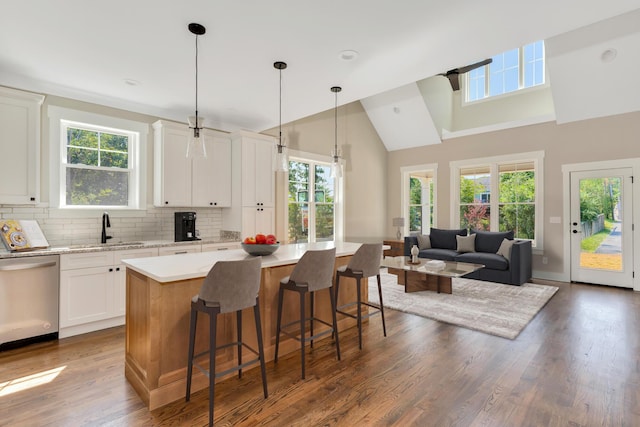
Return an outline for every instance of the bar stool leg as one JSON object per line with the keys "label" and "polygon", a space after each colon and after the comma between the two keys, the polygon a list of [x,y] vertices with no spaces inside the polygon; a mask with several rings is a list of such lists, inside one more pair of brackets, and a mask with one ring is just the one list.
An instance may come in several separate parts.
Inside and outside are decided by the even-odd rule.
{"label": "bar stool leg", "polygon": [[359,336],[359,349],[362,350],[362,321],[361,298],[361,276],[356,277],[357,285],[357,324]]}
{"label": "bar stool leg", "polygon": [[384,314],[383,298],[382,296],[381,279],[380,274],[378,274],[377,277],[377,282],[379,294],[380,307],[379,307],[381,314],[383,329],[383,333],[385,338],[387,336],[386,331],[385,319]]}
{"label": "bar stool leg", "polygon": [[[241,310],[236,310],[237,323],[237,342],[238,342],[237,346],[238,366],[242,366],[242,314]],[[238,379],[242,378],[242,369],[238,369]]]}
{"label": "bar stool leg", "polygon": [[301,359],[302,379],[305,379],[305,293],[302,291],[300,291],[300,331]]}
{"label": "bar stool leg", "polygon": [[[338,302],[339,288],[340,278],[341,276],[339,272],[336,272],[335,287],[335,292],[333,292],[330,287],[330,291],[335,296],[335,299],[331,302],[334,303],[334,312],[337,312]],[[332,339],[337,333],[337,329],[334,328],[334,330],[332,333]]]}
{"label": "bar stool leg", "polygon": [[284,292],[283,288],[279,288],[278,305],[277,329],[275,349],[274,362],[275,364],[278,360],[278,356],[279,346],[281,327],[282,309],[283,303],[283,296]]}
{"label": "bar stool leg", "polygon": [[213,426],[214,402],[215,374],[215,363],[216,341],[217,318],[217,314],[213,313],[209,313],[210,319],[210,333],[209,368],[209,426]]}
{"label": "bar stool leg", "polygon": [[314,322],[314,292],[310,292],[310,335],[311,339],[310,343],[310,347],[313,348],[314,340],[313,341],[314,331],[314,326],[313,328]]}
{"label": "bar stool leg", "polygon": [[195,338],[197,319],[197,311],[192,306],[190,316],[190,329],[189,338],[188,361],[187,374],[186,393],[185,400],[188,402],[190,399],[191,383],[192,379],[193,359],[194,354]]}
{"label": "bar stool leg", "polygon": [[257,336],[259,357],[260,361],[261,371],[263,386],[264,397],[267,398],[268,396],[265,361],[263,343],[263,339],[260,318],[259,301],[256,297],[256,304],[254,307],[254,315],[256,326],[256,330]]}
{"label": "bar stool leg", "polygon": [[333,287],[329,288],[331,302],[331,306],[333,325],[333,333],[335,334],[335,338],[337,355],[337,360],[341,360],[340,350],[339,343],[339,338],[337,324],[337,302],[336,300],[337,296],[334,292]]}

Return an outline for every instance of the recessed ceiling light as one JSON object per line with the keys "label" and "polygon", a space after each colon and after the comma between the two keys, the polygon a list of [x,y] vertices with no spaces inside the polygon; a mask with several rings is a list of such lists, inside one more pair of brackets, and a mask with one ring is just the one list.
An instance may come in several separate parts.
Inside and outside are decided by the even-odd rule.
{"label": "recessed ceiling light", "polygon": [[344,60],[345,61],[352,61],[356,59],[359,55],[358,51],[352,50],[342,50],[339,55],[340,59]]}
{"label": "recessed ceiling light", "polygon": [[130,79],[126,78],[128,79],[124,79],[125,84],[129,85],[130,86],[136,86],[140,85],[140,82],[134,79]]}
{"label": "recessed ceiling light", "polygon": [[613,48],[609,48],[605,50],[604,50],[601,55],[601,60],[606,63],[611,62],[616,58],[617,54],[617,50]]}

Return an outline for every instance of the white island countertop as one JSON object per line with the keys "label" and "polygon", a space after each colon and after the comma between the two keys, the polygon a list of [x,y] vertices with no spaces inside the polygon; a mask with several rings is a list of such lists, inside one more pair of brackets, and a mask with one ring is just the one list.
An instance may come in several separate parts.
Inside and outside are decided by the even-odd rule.
{"label": "white island countertop", "polygon": [[[129,268],[161,283],[205,277],[216,261],[240,260],[252,257],[241,249],[182,254],[125,260],[121,261]],[[330,241],[326,242],[308,243],[281,245],[279,249],[272,255],[262,257],[262,267],[272,267],[296,263],[307,250],[320,250],[336,247],[336,257],[353,255],[361,245],[360,243]]]}

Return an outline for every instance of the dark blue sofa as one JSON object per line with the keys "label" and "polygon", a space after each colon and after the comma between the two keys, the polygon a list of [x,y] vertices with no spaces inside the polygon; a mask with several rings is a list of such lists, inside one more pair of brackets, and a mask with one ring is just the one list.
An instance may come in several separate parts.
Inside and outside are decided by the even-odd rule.
{"label": "dark blue sofa", "polygon": [[[430,249],[421,249],[418,256],[422,258],[482,264],[486,267],[463,277],[514,285],[520,285],[527,282],[531,279],[532,250],[531,241],[517,240],[512,243],[509,259],[497,253],[504,239],[513,240],[514,236],[512,231],[504,232],[472,231],[475,236],[474,251],[459,253],[457,236],[467,236],[467,229],[447,230],[432,228],[429,235]],[[404,240],[404,256],[410,256],[410,251],[413,245],[418,245],[418,236],[406,236]]]}

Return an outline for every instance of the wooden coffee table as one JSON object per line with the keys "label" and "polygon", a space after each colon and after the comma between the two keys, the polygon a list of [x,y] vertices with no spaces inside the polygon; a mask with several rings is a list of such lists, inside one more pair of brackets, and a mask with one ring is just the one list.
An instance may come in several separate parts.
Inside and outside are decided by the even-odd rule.
{"label": "wooden coffee table", "polygon": [[452,293],[452,278],[456,277],[460,277],[478,270],[485,267],[484,265],[452,261],[444,261],[444,268],[431,268],[426,264],[431,259],[419,258],[418,264],[414,264],[410,263],[410,257],[402,256],[400,257],[386,257],[382,261],[380,266],[388,268],[389,273],[398,276],[398,284],[405,286],[405,292],[414,292],[427,290],[450,294]]}

